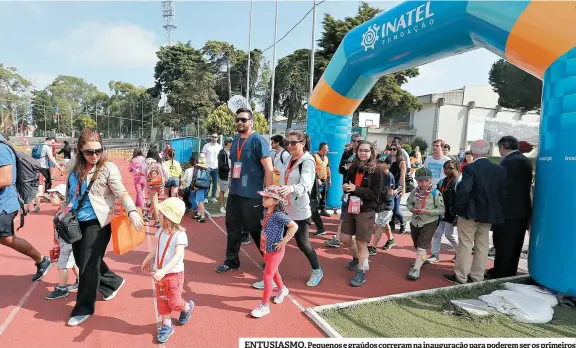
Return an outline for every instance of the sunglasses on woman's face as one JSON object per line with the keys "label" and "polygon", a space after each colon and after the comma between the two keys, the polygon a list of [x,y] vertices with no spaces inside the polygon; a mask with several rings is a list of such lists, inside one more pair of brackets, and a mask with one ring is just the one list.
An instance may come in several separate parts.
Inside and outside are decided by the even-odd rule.
{"label": "sunglasses on woman's face", "polygon": [[85,156],[91,156],[96,155],[100,156],[103,152],[103,149],[101,148],[99,149],[87,149],[82,151]]}
{"label": "sunglasses on woman's face", "polygon": [[397,151],[397,148],[390,148],[390,151]]}
{"label": "sunglasses on woman's face", "polygon": [[286,141],[286,145],[295,146],[299,143],[303,142],[301,141]]}

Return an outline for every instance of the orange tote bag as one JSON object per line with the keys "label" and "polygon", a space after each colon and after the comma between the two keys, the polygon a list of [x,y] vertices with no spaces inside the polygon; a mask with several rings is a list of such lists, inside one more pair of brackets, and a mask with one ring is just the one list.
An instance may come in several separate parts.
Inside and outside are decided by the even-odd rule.
{"label": "orange tote bag", "polygon": [[[119,215],[113,218],[111,222],[112,237],[114,253],[118,255],[122,255],[132,250],[144,241],[145,237],[145,231],[140,232],[133,226],[126,212],[121,206]],[[138,213],[142,216],[141,209],[138,209]]]}

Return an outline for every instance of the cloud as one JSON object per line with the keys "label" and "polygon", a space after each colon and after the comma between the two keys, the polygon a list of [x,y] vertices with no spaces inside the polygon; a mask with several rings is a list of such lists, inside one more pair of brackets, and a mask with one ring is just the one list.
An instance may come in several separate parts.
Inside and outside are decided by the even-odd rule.
{"label": "cloud", "polygon": [[156,53],[159,47],[155,42],[156,37],[154,33],[138,25],[129,23],[106,23],[86,22],[71,30],[62,37],[48,42],[48,47],[51,51],[61,55],[72,62],[80,63],[85,66],[87,64],[93,67],[116,68],[137,68],[154,66],[157,60]]}
{"label": "cloud", "polygon": [[26,77],[32,84],[35,90],[41,90],[45,88],[50,84],[54,81],[53,80],[57,77],[57,75],[46,73],[38,72],[40,73],[35,73],[27,75]]}

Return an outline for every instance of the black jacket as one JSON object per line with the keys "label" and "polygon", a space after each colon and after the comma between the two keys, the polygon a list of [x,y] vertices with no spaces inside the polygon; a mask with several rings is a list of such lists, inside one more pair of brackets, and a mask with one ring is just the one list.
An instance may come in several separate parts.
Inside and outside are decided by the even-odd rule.
{"label": "black jacket", "polygon": [[[377,200],[383,188],[384,182],[384,176],[381,169],[378,167],[374,173],[364,175],[361,185],[356,187],[355,191],[350,193],[350,196],[358,196],[362,201],[361,212],[375,211],[377,206]],[[352,168],[346,172],[344,183],[349,183],[347,182],[355,183],[356,171]]]}
{"label": "black jacket", "polygon": [[464,167],[462,173],[462,178],[456,189],[455,211],[457,216],[480,223],[498,224],[504,222],[504,217],[502,209],[502,202],[504,194],[504,185],[506,178],[506,169],[499,165],[493,163],[487,158],[478,159]]}
{"label": "black jacket", "polygon": [[455,210],[454,206],[456,197],[456,187],[457,178],[455,178],[451,181],[444,178],[439,182],[437,186],[437,190],[442,193],[442,197],[444,202],[445,210],[444,216],[440,219],[449,223],[453,223],[456,217]]}
{"label": "black jacket", "polygon": [[228,156],[224,149],[221,149],[217,157],[218,161],[218,175],[221,180],[228,180],[229,175],[230,171],[230,165]]}
{"label": "black jacket", "polygon": [[341,157],[341,159],[339,165],[339,173],[344,176],[345,179],[347,172],[347,171],[345,167],[349,158],[354,154],[353,150],[347,150],[349,151],[344,151]]}
{"label": "black jacket", "polygon": [[504,217],[506,219],[523,219],[530,218],[532,213],[531,194],[532,177],[533,169],[531,161],[519,152],[514,152],[504,158],[500,165],[507,169],[507,177],[505,183],[503,203],[502,201]]}

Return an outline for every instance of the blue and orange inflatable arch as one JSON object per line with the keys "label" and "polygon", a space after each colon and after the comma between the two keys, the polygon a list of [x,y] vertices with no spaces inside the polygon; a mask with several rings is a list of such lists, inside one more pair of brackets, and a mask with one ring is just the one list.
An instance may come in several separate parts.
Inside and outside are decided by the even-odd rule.
{"label": "blue and orange inflatable arch", "polygon": [[[316,149],[321,141],[331,146],[330,160],[332,173],[337,173],[341,154],[351,135],[352,115],[363,99],[381,76],[479,48],[485,48],[531,74],[543,80],[542,110],[534,205],[534,215],[530,239],[529,267],[531,276],[542,285],[567,294],[576,296],[576,234],[572,214],[576,212],[576,89],[576,1],[407,1],[383,13],[353,29],[346,35],[309,99],[307,128]],[[334,175],[327,205],[338,206],[341,195],[341,175]],[[474,70],[474,62],[470,62],[470,68]]]}

